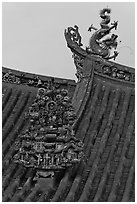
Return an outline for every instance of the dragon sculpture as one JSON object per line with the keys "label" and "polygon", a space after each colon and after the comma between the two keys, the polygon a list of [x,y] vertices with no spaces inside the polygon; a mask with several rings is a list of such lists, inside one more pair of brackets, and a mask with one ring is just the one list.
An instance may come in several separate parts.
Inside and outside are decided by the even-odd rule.
{"label": "dragon sculpture", "polygon": [[89,27],[88,31],[95,30],[95,33],[91,36],[88,49],[87,47],[86,50],[89,53],[98,55],[105,59],[112,59],[112,57],[115,61],[116,56],[117,58],[118,52],[116,51],[114,51],[114,53],[111,57],[110,55],[110,51],[113,47],[116,50],[118,44],[116,40],[117,40],[118,35],[112,34],[111,37],[106,37],[108,38],[104,39],[106,36],[110,34],[111,30],[115,28],[116,31],[118,23],[117,21],[113,23],[112,22],[110,27],[108,24],[110,23],[110,17],[111,9],[109,8],[105,8],[100,11],[100,17],[103,19],[100,24],[101,28],[99,29],[95,28],[93,25],[93,24]]}

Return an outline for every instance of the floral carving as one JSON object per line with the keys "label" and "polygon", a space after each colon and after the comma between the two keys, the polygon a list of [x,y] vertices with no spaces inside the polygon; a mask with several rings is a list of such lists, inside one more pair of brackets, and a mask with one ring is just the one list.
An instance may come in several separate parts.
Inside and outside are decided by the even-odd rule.
{"label": "floral carving", "polygon": [[25,73],[21,74],[21,76],[17,76],[15,75],[10,71],[9,71],[5,73],[2,73],[2,81],[8,83],[20,84],[25,85],[36,87],[41,88],[41,87],[46,88],[48,84],[40,79],[39,76],[36,76],[32,79],[25,77]]}
{"label": "floral carving", "polygon": [[120,70],[115,67],[107,67],[107,70],[104,66],[103,69],[103,74],[105,74],[111,76],[111,77],[123,80],[127,81],[131,81],[131,73],[126,71]]}
{"label": "floral carving", "polygon": [[20,84],[21,82],[19,78],[14,75],[11,71],[8,71],[8,72],[4,74],[3,72],[2,75],[2,81],[5,82],[17,84]]}
{"label": "floral carving", "polygon": [[[106,75],[110,77],[122,80],[131,82],[135,82],[134,75],[135,74],[128,71],[119,69],[115,66],[111,65],[113,66],[109,65],[102,65],[97,63],[95,67],[95,71],[96,71],[103,74],[104,75]],[[98,69],[98,65],[100,68],[101,69]]]}

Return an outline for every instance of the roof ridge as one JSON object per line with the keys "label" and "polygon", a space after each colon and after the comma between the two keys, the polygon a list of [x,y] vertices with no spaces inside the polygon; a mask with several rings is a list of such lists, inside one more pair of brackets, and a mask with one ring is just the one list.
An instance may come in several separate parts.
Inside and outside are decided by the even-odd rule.
{"label": "roof ridge", "polygon": [[18,77],[28,78],[30,79],[39,78],[43,81],[48,81],[52,79],[55,79],[53,80],[57,83],[65,84],[74,85],[76,84],[75,80],[71,79],[61,78],[53,76],[48,76],[32,73],[22,71],[9,68],[5,67],[2,67],[2,71],[3,73],[10,72],[14,75]]}

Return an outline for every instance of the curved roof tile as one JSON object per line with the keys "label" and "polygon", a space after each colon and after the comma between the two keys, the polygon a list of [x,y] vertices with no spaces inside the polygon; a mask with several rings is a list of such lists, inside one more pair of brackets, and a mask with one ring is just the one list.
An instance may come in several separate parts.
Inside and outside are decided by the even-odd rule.
{"label": "curved roof tile", "polygon": [[[39,183],[35,183],[31,178],[35,173],[34,169],[27,170],[12,161],[12,156],[14,153],[14,142],[18,135],[26,126],[23,116],[24,113],[32,103],[35,97],[37,91],[36,87],[23,85],[11,84],[3,82],[3,132],[3,201],[28,201],[32,202],[45,201],[84,202],[130,201],[134,201],[134,187],[135,183],[134,170],[135,160],[134,162],[135,140],[135,124],[134,107],[135,103],[134,82],[133,78],[134,70],[120,65],[102,60],[97,57],[83,57],[82,76],[76,86],[72,81],[68,81],[66,86],[70,87],[71,96],[73,95],[72,102],[77,115],[77,119],[73,127],[76,133],[76,137],[80,138],[84,143],[84,151],[86,159],[85,163],[81,162],[79,165],[61,173],[57,173],[56,181],[51,185],[47,186],[45,192]],[[112,68],[115,67],[118,71],[112,76]],[[125,79],[125,73],[131,75]],[[61,86],[63,85],[62,81],[57,79]],[[47,81],[47,77],[41,78]],[[26,77],[33,77],[28,74]],[[119,72],[124,70],[124,74]],[[20,74],[16,73],[17,77]]]}

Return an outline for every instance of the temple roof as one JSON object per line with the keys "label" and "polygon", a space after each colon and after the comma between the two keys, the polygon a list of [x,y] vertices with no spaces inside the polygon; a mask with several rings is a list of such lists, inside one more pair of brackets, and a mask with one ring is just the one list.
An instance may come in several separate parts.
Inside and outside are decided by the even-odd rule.
{"label": "temple roof", "polygon": [[79,85],[77,85],[75,92],[76,97],[74,97],[73,105],[75,106],[76,113],[79,118],[74,127],[78,138],[83,140],[85,147],[85,153],[88,158],[88,163],[81,172],[77,173],[81,178],[78,176],[74,179],[72,186],[75,185],[76,179],[79,184],[76,188],[77,193],[73,193],[74,189],[71,187],[70,191],[65,201],[81,201],[85,202],[94,201],[98,202],[117,201],[134,201],[134,147],[135,143],[134,122],[135,118],[134,105],[135,102],[134,83],[119,79],[117,79],[99,72],[94,71],[99,69],[106,64],[96,60],[98,58],[90,60],[85,58],[84,62],[84,75],[86,72],[86,76],[81,78]]}
{"label": "temple roof", "polygon": [[[24,114],[32,103],[36,95],[38,87],[13,83],[3,82],[3,123],[3,182],[3,201],[76,201],[134,201],[134,115],[134,82],[116,78],[111,75],[108,69],[114,65],[119,69],[133,72],[134,70],[123,66],[101,60],[96,56],[91,58],[85,58],[83,62],[83,73],[77,85],[73,80],[67,80],[55,78],[55,81],[63,87],[68,88],[73,96],[72,102],[77,116],[77,119],[74,125],[76,136],[84,142],[84,151],[87,161],[85,164],[81,163],[78,168],[68,169],[60,181],[57,186],[47,188],[47,192],[45,192],[39,183],[34,185],[30,182],[29,178],[33,171],[32,169],[29,170],[13,162],[12,157],[14,153],[14,142],[18,135],[25,127]],[[35,75],[26,73],[24,77],[28,79],[34,79]],[[12,73],[17,77],[21,76],[21,72],[12,70]],[[50,80],[50,77],[40,76],[43,81]],[[107,63],[107,68],[105,73],[100,71]],[[3,74],[10,70],[3,68]]]}
{"label": "temple roof", "polygon": [[[65,36],[67,43],[73,54],[74,62],[77,72],[78,82],[76,83],[72,80],[55,78],[54,81],[62,88],[68,89],[77,118],[73,125],[73,129],[76,137],[80,139],[84,144],[84,152],[86,161],[82,162],[77,166],[70,168],[58,175],[57,183],[53,186],[47,185],[46,192],[39,183],[34,184],[30,179],[34,173],[33,169],[28,169],[13,162],[12,157],[14,154],[14,142],[22,130],[24,130],[27,124],[24,120],[24,114],[31,105],[35,97],[39,87],[44,87],[44,82],[52,80],[52,77],[38,76],[27,73],[23,74],[18,71],[12,70],[12,74],[16,76],[18,79],[11,82],[3,81],[3,104],[2,102],[3,117],[2,121],[3,127],[2,139],[3,143],[3,201],[21,201],[23,202],[30,201],[39,202],[37,201],[68,202],[72,201],[77,202],[84,202],[131,201],[135,201],[135,192],[134,188],[135,182],[135,163],[134,159],[135,155],[135,112],[134,108],[135,102],[135,69],[121,65],[88,53],[66,32]],[[3,76],[10,70],[3,67]],[[34,80],[33,83],[29,83],[29,80]],[[42,84],[38,82],[40,78]],[[18,83],[13,83],[15,81]]]}

